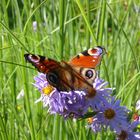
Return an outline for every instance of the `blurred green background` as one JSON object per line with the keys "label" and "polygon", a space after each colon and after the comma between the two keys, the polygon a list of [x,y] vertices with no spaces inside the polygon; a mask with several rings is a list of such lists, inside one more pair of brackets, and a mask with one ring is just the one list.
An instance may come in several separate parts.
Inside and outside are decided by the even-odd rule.
{"label": "blurred green background", "polygon": [[[63,60],[67,61],[78,53],[88,48],[100,45],[105,47],[108,53],[104,57],[100,69],[100,77],[108,81],[110,87],[116,88],[114,93],[118,99],[122,99],[122,104],[133,110],[136,102],[140,97],[140,15],[140,0],[57,0],[1,0],[0,3],[0,139],[3,140],[72,140],[114,140],[114,134],[108,131],[102,131],[102,133],[94,134],[90,129],[86,128],[86,121],[65,120],[59,116],[49,115],[47,108],[42,108],[42,103],[35,104],[34,102],[40,97],[40,93],[32,86],[34,76],[37,75],[37,71],[31,68],[32,66],[24,61],[24,54],[29,52],[46,56],[59,61]],[[24,97],[17,99],[17,95],[22,92],[24,92]]]}

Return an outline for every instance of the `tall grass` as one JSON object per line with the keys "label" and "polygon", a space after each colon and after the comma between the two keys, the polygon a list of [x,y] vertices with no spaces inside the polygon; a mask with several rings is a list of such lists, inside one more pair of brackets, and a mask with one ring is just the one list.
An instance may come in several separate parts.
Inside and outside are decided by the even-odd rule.
{"label": "tall grass", "polygon": [[[101,45],[105,47],[108,53],[104,57],[100,69],[100,76],[104,79],[108,81],[111,87],[117,87],[114,93],[116,97],[122,100],[122,104],[132,109],[136,102],[140,97],[140,74],[139,70],[140,62],[140,26],[139,22],[140,18],[140,4],[139,0],[118,0],[114,1],[108,0],[92,1],[88,0],[84,1],[78,0],[39,0],[41,1],[34,0],[30,1],[26,0],[22,1],[14,0],[1,0],[0,3],[0,82],[0,139],[5,140],[27,139],[38,140],[67,140],[71,139],[78,140],[90,140],[88,139],[105,140],[110,139],[114,140],[114,136],[112,133],[103,131],[102,133],[95,134],[89,129],[85,127],[85,121],[64,120],[59,116],[54,116],[49,114],[47,108],[43,108],[41,103],[36,104],[33,102],[40,97],[39,92],[32,86],[33,78],[37,73],[30,65],[26,64],[24,57],[24,53],[34,53],[39,54],[58,60],[63,60],[68,61],[73,56],[83,50],[97,45]],[[25,96],[17,100],[17,95],[24,89]],[[33,29],[33,22],[37,21],[37,29]]]}

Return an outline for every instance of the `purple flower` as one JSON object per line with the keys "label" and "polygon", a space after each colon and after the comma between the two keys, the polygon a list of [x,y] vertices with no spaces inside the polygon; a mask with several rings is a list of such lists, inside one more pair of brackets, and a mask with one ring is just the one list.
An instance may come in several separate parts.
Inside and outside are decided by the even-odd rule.
{"label": "purple flower", "polygon": [[39,73],[38,72],[38,76],[34,77],[35,83],[32,84],[37,88],[38,88],[38,89],[42,94],[42,89],[45,87],[49,85],[49,83],[47,82],[45,74]]}
{"label": "purple flower", "polygon": [[41,92],[41,97],[34,103],[39,103],[37,102],[42,101],[43,102],[43,106],[45,107],[49,105],[51,96],[54,94],[55,94],[56,90],[55,88],[54,88],[50,85],[49,84],[47,80],[46,81],[46,77],[45,74],[39,73],[37,77],[36,75],[35,79],[34,77],[35,83],[32,84]]}
{"label": "purple flower", "polygon": [[[88,118],[89,122],[88,128],[89,126],[94,132],[98,132],[102,130],[102,128],[106,129],[109,128],[117,134],[117,139],[120,140],[139,140],[140,138],[140,132],[135,132],[133,131],[137,126],[140,122],[138,121],[134,121],[131,125],[128,120],[128,116],[129,110],[125,108],[127,107],[121,106],[120,105],[120,100],[115,100],[115,98],[109,95],[111,94],[113,89],[111,88],[107,88],[105,87],[108,83],[103,80],[98,78],[98,77],[94,80],[93,84],[93,88],[96,90],[95,95],[91,97],[87,95],[86,91],[58,91],[57,89],[50,85],[46,79],[46,75],[41,73],[40,73],[34,78],[35,82],[33,85],[40,91],[41,95],[41,97],[35,102],[42,101],[44,107],[48,106],[49,108],[49,112],[52,114],[57,114],[61,115],[65,118],[71,117],[72,118]],[[92,114],[89,113],[94,113]],[[90,118],[87,117],[92,117]]]}
{"label": "purple flower", "polygon": [[92,129],[92,131],[96,133],[101,131],[103,127],[103,126],[100,121],[97,120],[99,119],[92,117],[90,118],[88,118],[88,127]]}
{"label": "purple flower", "polygon": [[57,113],[65,117],[71,117],[76,118],[81,117],[87,112],[88,106],[88,105],[85,98],[86,98],[86,93],[83,91],[72,91],[66,92],[58,91],[47,82],[45,74],[39,74],[38,76],[34,78],[35,80],[35,84],[33,84],[34,86],[38,88],[38,89],[41,93],[41,97],[35,102],[42,101],[44,106],[44,107],[49,106],[49,110],[51,114]]}
{"label": "purple flower", "polygon": [[111,101],[105,104],[100,109],[100,111],[93,117],[97,120],[95,121],[93,121],[92,127],[96,126],[98,126],[96,125],[101,126],[105,128],[110,127],[111,130],[121,130],[119,129],[124,127],[122,126],[128,126],[127,118],[128,112],[128,111],[125,107],[121,106],[120,105],[120,100],[114,101],[114,98],[112,98]]}
{"label": "purple flower", "polygon": [[[86,101],[85,99],[86,97],[84,92],[82,91],[70,91],[68,92],[59,92],[59,96],[53,98],[53,100],[50,104],[50,112],[53,113],[58,113],[66,118],[68,117],[77,118],[82,117],[87,111],[88,107],[85,101]],[[55,94],[51,95],[54,96],[54,95]]]}
{"label": "purple flower", "polygon": [[94,111],[98,111],[103,105],[107,103],[107,100],[111,98],[110,94],[112,93],[112,88],[105,88],[105,87],[108,83],[101,79],[100,79],[97,77],[94,82],[93,84],[93,88],[94,87],[96,91],[95,96],[87,99],[88,102],[91,107]]}
{"label": "purple flower", "polygon": [[134,130],[138,125],[139,123],[140,125],[140,122],[139,121],[135,121],[132,123],[128,125],[130,126],[126,126],[122,128],[124,129],[121,129],[116,132],[117,136],[117,140],[140,140],[140,132],[134,132]]}
{"label": "purple flower", "polygon": [[37,21],[33,21],[32,26],[33,26],[33,30],[36,31],[37,31]]}
{"label": "purple flower", "polygon": [[94,82],[93,85],[94,89],[95,87],[96,92],[94,97],[87,97],[87,93],[84,91],[59,91],[55,88],[50,85],[46,79],[46,75],[44,74],[40,74],[39,72],[39,75],[34,78],[35,80],[34,86],[38,88],[38,89],[41,93],[41,97],[35,102],[42,101],[44,106],[48,106],[49,108],[50,113],[55,114],[53,113],[57,113],[65,117],[71,117],[76,118],[83,117],[87,112],[90,106],[94,111],[99,111],[100,108],[105,104],[107,104],[107,99],[109,99],[111,98],[110,94],[112,93],[112,89],[110,88],[105,88],[105,87],[107,84],[107,82],[105,82],[97,77]]}

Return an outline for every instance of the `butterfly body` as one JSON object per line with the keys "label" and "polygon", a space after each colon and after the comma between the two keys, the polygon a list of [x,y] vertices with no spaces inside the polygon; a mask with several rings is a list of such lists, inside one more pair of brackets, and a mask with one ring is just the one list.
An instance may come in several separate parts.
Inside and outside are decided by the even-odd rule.
{"label": "butterfly body", "polygon": [[103,51],[103,49],[98,47],[95,49],[85,51],[81,53],[72,59],[68,62],[63,61],[59,62],[52,59],[47,58],[43,56],[31,54],[26,54],[24,55],[26,60],[31,63],[36,67],[38,71],[43,73],[46,74],[46,78],[50,85],[57,88],[57,90],[62,91],[79,90],[83,90],[87,91],[89,97],[90,96],[94,96],[96,91],[95,90],[92,85],[96,76],[95,68],[100,62],[102,57]]}

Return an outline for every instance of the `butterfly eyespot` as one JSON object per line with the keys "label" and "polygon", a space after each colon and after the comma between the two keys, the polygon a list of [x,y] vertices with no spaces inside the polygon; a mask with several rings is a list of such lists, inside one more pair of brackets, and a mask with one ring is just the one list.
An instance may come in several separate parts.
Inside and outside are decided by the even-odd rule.
{"label": "butterfly eyespot", "polygon": [[94,69],[84,68],[81,69],[81,74],[84,78],[88,80],[92,80],[93,81],[96,77],[96,73]]}
{"label": "butterfly eyespot", "polygon": [[92,70],[87,70],[85,74],[86,77],[88,78],[92,78],[94,74]]}
{"label": "butterfly eyespot", "polygon": [[35,55],[29,55],[30,60],[34,62],[39,62],[40,61],[40,57]]}
{"label": "butterfly eyespot", "polygon": [[46,76],[47,79],[50,84],[51,85],[55,87],[56,87],[59,81],[59,78],[57,74],[53,72],[48,72]]}

